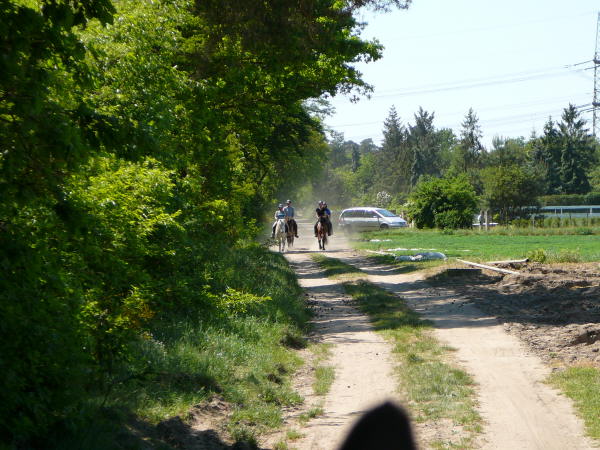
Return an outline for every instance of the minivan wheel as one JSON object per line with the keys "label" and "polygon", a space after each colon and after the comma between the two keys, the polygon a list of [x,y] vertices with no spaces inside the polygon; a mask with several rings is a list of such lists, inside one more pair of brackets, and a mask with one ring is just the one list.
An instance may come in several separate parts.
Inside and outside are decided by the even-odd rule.
{"label": "minivan wheel", "polygon": [[390,227],[386,224],[381,224],[380,227],[381,230],[387,229]]}

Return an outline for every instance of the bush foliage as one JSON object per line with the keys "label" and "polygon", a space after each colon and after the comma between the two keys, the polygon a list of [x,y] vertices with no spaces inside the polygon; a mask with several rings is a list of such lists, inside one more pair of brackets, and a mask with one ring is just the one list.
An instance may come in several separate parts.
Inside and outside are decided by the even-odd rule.
{"label": "bush foliage", "polygon": [[477,199],[473,188],[466,177],[457,177],[455,178],[425,178],[418,183],[409,198],[408,215],[414,221],[417,228],[429,228],[452,229],[471,227],[473,219],[477,206]]}
{"label": "bush foliage", "polygon": [[[0,63],[0,264],[4,273],[0,280],[0,382],[4,388],[0,409],[0,438],[10,446],[37,446],[50,429],[75,429],[91,399],[101,397],[107,402],[120,384],[145,372],[138,347],[176,317],[196,318],[190,326],[232,327],[232,318],[301,324],[298,308],[282,308],[282,296],[269,280],[274,264],[263,249],[245,251],[255,259],[240,267],[230,255],[245,240],[256,236],[257,224],[276,193],[292,191],[314,173],[326,153],[321,124],[305,103],[308,98],[370,90],[351,63],[380,58],[380,44],[359,38],[361,26],[353,17],[355,2],[324,1],[318,2],[284,0],[272,8],[269,2],[253,2],[257,8],[246,8],[245,2],[173,0],[166,1],[84,0],[65,2],[42,0],[38,2],[7,1],[0,11],[0,34],[5,50]],[[360,3],[381,7],[402,2],[374,0]]]}

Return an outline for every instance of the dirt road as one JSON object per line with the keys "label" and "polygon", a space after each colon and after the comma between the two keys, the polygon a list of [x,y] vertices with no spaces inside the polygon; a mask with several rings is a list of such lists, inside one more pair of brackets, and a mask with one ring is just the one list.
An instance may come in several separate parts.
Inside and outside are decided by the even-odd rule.
{"label": "dirt road", "polygon": [[[420,280],[418,274],[403,275],[369,263],[349,249],[349,243],[339,234],[335,234],[326,254],[357,266],[368,274],[369,280],[404,297],[412,307],[435,324],[437,337],[456,349],[457,358],[478,384],[480,412],[485,421],[482,448],[491,449],[589,449],[595,447],[584,436],[582,423],[575,415],[570,401],[542,382],[550,371],[536,355],[529,352],[516,337],[507,334],[495,318],[483,313],[472,305],[439,288],[432,288]],[[360,413],[373,404],[383,399],[396,397],[389,346],[370,327],[366,318],[346,304],[342,291],[333,281],[324,278],[310,258],[311,253],[319,250],[310,230],[305,225],[300,229],[301,237],[286,256],[298,274],[300,283],[319,304],[322,314],[315,319],[316,331],[323,341],[335,344],[333,362],[337,376],[324,404],[324,415],[310,422],[303,432],[305,437],[292,445],[300,449],[334,449],[351,424]]]}

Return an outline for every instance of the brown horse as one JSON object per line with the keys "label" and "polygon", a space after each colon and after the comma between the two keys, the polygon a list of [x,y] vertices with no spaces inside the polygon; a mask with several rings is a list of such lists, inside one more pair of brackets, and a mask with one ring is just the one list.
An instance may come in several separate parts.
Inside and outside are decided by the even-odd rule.
{"label": "brown horse", "polygon": [[288,248],[293,247],[295,234],[297,234],[297,225],[294,219],[290,218],[286,220],[287,226],[287,240]]}
{"label": "brown horse", "polygon": [[320,216],[317,226],[317,237],[319,245],[319,250],[325,250],[325,245],[327,244],[328,226],[326,218]]}

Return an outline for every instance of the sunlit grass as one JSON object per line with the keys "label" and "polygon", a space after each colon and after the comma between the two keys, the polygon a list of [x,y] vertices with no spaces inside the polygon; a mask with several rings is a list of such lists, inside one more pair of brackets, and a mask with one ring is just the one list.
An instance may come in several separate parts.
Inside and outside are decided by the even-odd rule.
{"label": "sunlit grass", "polygon": [[593,367],[572,367],[563,371],[553,373],[549,378],[550,384],[562,390],[568,397],[572,399],[579,414],[584,421],[587,433],[591,437],[595,439],[600,439],[600,369]]}
{"label": "sunlit grass", "polygon": [[364,276],[363,272],[359,269],[351,265],[346,264],[339,260],[334,258],[329,258],[320,254],[312,254],[311,258],[321,266],[325,271],[325,276],[336,279],[344,280],[353,279]]}
{"label": "sunlit grass", "polygon": [[[441,252],[450,258],[460,258],[478,261],[483,261],[525,258],[532,250],[541,249],[550,254],[577,254],[578,260],[583,262],[600,261],[600,245],[596,235],[600,233],[600,228],[545,229],[508,229],[504,228],[492,229],[487,232],[482,230],[463,230],[449,231],[408,229],[385,231],[373,233],[363,233],[360,240],[353,243],[359,249],[389,252],[392,256],[403,255],[413,255],[420,252],[432,251]],[[425,263],[398,263],[399,266],[421,266]]]}

